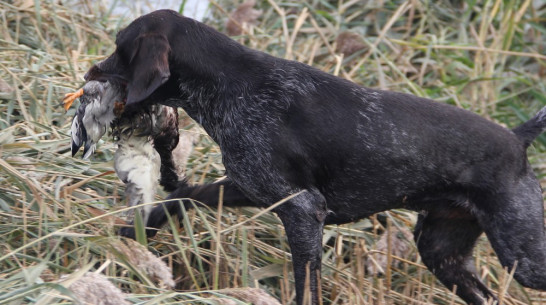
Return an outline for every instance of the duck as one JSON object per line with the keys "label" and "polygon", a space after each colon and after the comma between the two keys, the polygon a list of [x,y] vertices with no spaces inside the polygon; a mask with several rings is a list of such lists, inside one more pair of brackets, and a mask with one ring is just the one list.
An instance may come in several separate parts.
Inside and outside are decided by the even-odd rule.
{"label": "duck", "polygon": [[[159,184],[167,192],[172,192],[182,183],[186,182],[184,172],[185,166],[196,138],[195,133],[185,133],[181,135],[179,131],[179,118],[178,109],[158,104],[146,106],[135,111],[123,112],[126,100],[126,90],[123,85],[101,81],[88,81],[79,90],[66,94],[63,100],[63,106],[66,111],[70,109],[75,100],[79,98],[80,104],[76,111],[71,123],[71,153],[73,158],[83,146],[83,153],[82,158],[86,160],[95,153],[99,140],[110,130],[113,139],[117,147],[114,155],[114,169],[118,177],[125,185],[125,198],[128,206],[140,206],[135,210],[140,213],[143,223],[147,223],[152,207],[149,203],[154,202]],[[126,216],[129,220],[135,218],[133,208]]]}

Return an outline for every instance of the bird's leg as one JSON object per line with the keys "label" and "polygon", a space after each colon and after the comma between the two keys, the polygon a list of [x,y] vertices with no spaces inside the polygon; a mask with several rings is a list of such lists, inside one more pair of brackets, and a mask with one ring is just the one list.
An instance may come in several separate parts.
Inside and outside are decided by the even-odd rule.
{"label": "bird's leg", "polygon": [[63,100],[63,107],[67,112],[75,100],[77,98],[81,97],[84,93],[83,87],[82,89],[81,87],[78,91],[70,93],[65,94],[65,96]]}

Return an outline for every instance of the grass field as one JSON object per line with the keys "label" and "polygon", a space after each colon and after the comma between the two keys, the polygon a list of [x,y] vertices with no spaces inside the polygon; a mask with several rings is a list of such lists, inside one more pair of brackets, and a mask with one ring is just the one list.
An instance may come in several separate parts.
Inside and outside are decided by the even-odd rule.
{"label": "grass field", "polygon": [[[289,251],[281,223],[273,213],[250,208],[210,210],[201,207],[187,211],[181,225],[175,222],[155,238],[144,242],[147,249],[116,237],[116,227],[124,210],[123,185],[112,171],[114,145],[111,138],[105,137],[90,162],[70,157],[69,128],[74,109],[66,113],[59,105],[63,95],[80,87],[87,68],[114,50],[115,33],[131,21],[112,14],[112,7],[101,6],[95,1],[73,1],[65,6],[59,1],[33,1],[13,0],[0,3],[0,304],[65,304],[73,302],[75,286],[87,281],[104,291],[109,284],[114,294],[119,287],[128,304],[244,304],[244,300],[258,304],[273,304],[254,290],[244,291],[233,288],[259,287],[284,304],[292,304],[294,297]],[[234,38],[249,46],[280,57],[301,61],[365,86],[406,92],[470,110],[507,127],[513,127],[524,121],[546,104],[546,3],[542,0],[342,1],[312,0],[306,1],[257,1],[255,11],[241,11],[236,22],[257,20]],[[348,225],[326,227],[324,231],[322,294],[324,304],[464,304],[453,293],[441,285],[422,264],[409,234],[415,222],[415,213],[397,209]],[[502,270],[486,238],[482,235],[475,250],[476,266],[483,280],[496,291],[504,304],[546,304],[546,293],[525,289],[511,279],[510,270]],[[204,132],[191,130],[200,136],[187,166],[187,175],[193,183],[211,182],[223,175],[220,150]],[[211,16],[204,22],[225,32],[228,15],[237,7],[236,1],[211,1]],[[542,135],[529,150],[529,158],[542,183],[546,186],[546,136]],[[175,289],[169,288],[171,272],[166,267],[172,268]]]}

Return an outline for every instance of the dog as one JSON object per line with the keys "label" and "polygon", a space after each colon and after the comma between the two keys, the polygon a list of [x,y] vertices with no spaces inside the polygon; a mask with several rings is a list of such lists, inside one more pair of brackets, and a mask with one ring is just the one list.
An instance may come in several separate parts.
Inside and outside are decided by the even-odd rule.
{"label": "dog", "polygon": [[[206,25],[169,10],[159,10],[138,18],[117,34],[115,52],[89,69],[85,80],[120,82],[127,85],[127,111],[133,111],[152,103],[181,107],[204,128],[220,147],[228,179],[215,184],[192,187],[185,185],[174,191],[170,198],[194,198],[214,206],[220,186],[225,189],[224,205],[249,205],[265,207],[291,195],[295,196],[274,210],[283,223],[292,254],[297,303],[302,305],[307,279],[313,304],[319,304],[318,286],[320,277],[323,225],[351,222],[392,208],[405,208],[418,211],[420,215],[415,230],[415,240],[423,262],[447,288],[457,287],[456,293],[469,304],[483,304],[496,297],[480,280],[473,266],[472,250],[478,237],[485,232],[504,267],[515,270],[514,278],[525,287],[546,290],[546,251],[542,191],[526,157],[526,148],[546,128],[546,107],[530,120],[511,131],[468,111],[408,94],[365,88],[298,62],[281,59],[243,46]],[[148,224],[153,228],[164,222],[165,212],[176,213],[176,203],[172,202],[165,211],[161,205],[152,212]]]}

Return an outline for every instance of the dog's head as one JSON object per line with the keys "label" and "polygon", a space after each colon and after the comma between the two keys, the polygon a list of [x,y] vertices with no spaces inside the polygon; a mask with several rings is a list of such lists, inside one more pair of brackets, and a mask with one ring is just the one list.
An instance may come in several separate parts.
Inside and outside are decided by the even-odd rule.
{"label": "dog's head", "polygon": [[127,85],[127,104],[137,103],[145,99],[169,79],[170,75],[169,65],[170,45],[167,37],[171,31],[170,26],[171,22],[177,22],[172,18],[181,17],[176,12],[167,10],[160,10],[138,18],[116,35],[116,50],[107,58],[91,67],[84,77],[86,81],[96,80],[122,83]]}

